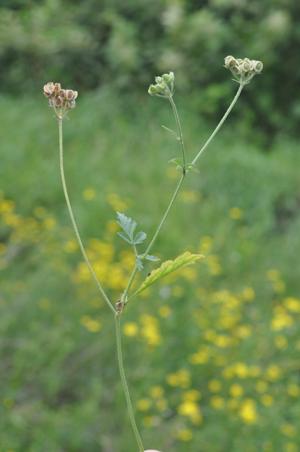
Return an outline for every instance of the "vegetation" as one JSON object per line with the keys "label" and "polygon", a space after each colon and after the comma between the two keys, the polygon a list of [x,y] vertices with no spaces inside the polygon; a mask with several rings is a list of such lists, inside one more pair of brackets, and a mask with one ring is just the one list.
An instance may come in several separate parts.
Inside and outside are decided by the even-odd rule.
{"label": "vegetation", "polygon": [[[292,141],[277,141],[271,154],[264,154],[237,133],[233,137],[229,119],[228,129],[221,132],[200,164],[199,173],[186,180],[176,207],[170,214],[171,229],[163,229],[153,250],[154,254],[172,259],[189,248],[207,256],[201,265],[182,269],[175,277],[171,275],[145,290],[124,314],[122,327],[125,337],[125,358],[145,443],[162,450],[222,452],[278,451],[295,452],[299,450],[300,390],[298,354],[300,347],[299,320],[300,314],[299,281],[297,268],[299,251],[299,156]],[[0,250],[1,282],[0,303],[2,415],[0,425],[1,451],[127,451],[132,450],[132,437],[127,418],[115,362],[115,345],[112,339],[113,322],[98,295],[72,236],[58,178],[58,154],[53,143],[57,141],[55,120],[52,126],[43,99],[25,97],[17,102],[3,96],[0,103],[2,158],[0,173],[2,189],[0,204]],[[178,178],[176,166],[167,162],[177,156],[176,144],[160,126],[173,127],[166,104],[159,113],[146,94],[134,99],[119,98],[115,93],[102,90],[83,97],[65,128],[67,161],[66,171],[72,190],[72,200],[91,260],[112,299],[116,299],[125,288],[135,257],[117,235],[116,210],[136,219],[151,236]],[[189,99],[178,99],[183,111],[183,124],[188,144],[194,155],[208,135],[205,125],[199,127],[199,119],[191,109]]]}
{"label": "vegetation", "polygon": [[225,55],[231,54],[256,58],[264,62],[266,69],[264,76],[254,90],[256,95],[242,101],[252,104],[247,116],[247,123],[261,129],[271,138],[277,130],[297,133],[300,116],[300,106],[298,97],[294,95],[300,83],[299,29],[300,9],[298,0],[199,0],[195,1],[183,0],[164,1],[160,0],[101,0],[86,0],[82,2],[67,0],[2,0],[0,8],[0,64],[3,69],[0,74],[1,91],[19,93],[25,90],[39,90],[42,83],[51,80],[61,80],[65,86],[76,87],[80,92],[104,85],[113,86],[120,93],[130,89],[142,89],[150,83],[152,74],[174,70],[182,88],[193,94],[194,103],[198,110],[208,116],[214,117],[216,111],[221,111],[228,94],[228,83],[224,79],[222,70],[216,62],[221,61]]}

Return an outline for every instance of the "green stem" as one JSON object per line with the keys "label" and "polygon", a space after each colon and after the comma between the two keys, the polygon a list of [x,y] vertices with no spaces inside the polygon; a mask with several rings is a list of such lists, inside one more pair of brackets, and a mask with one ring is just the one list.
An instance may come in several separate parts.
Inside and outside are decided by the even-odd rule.
{"label": "green stem", "polygon": [[90,262],[81,239],[77,224],[74,215],[70,201],[67,189],[64,172],[64,164],[63,141],[63,119],[60,115],[58,118],[59,136],[59,145],[60,167],[60,171],[63,190],[69,214],[74,231],[82,254],[84,259],[95,282],[99,291],[106,302],[108,306],[115,315],[115,311],[116,312],[112,304],[99,281],[97,276]]}
{"label": "green stem", "polygon": [[[171,199],[163,216],[162,219],[159,224],[146,250],[142,255],[141,258],[145,257],[150,251],[155,242],[160,231],[163,226],[172,207],[175,201],[179,191],[183,183],[185,177],[185,173],[183,173],[176,187]],[[122,296],[122,299],[126,305],[128,300],[127,297],[128,297],[128,293],[136,275],[138,270],[136,263],[129,278],[129,281],[125,290]]]}
{"label": "green stem", "polygon": [[[163,226],[172,207],[179,191],[183,183],[186,173],[186,165],[185,148],[181,123],[177,109],[176,105],[171,94],[168,98],[170,102],[175,119],[177,128],[177,132],[179,140],[181,145],[183,165],[183,171],[180,179],[177,185],[165,212],[148,246],[142,256],[142,258],[146,256],[150,251],[155,242],[160,231]],[[123,294],[122,298],[126,305],[128,293],[136,275],[138,270],[136,265],[135,265],[129,278],[128,284]]]}
{"label": "green stem", "polygon": [[226,120],[231,111],[232,110],[240,95],[245,84],[241,83],[240,83],[239,87],[235,96],[227,110],[217,126],[213,132],[209,137],[195,157],[192,162],[192,165],[194,165],[210,143],[218,132]]}
{"label": "green stem", "polygon": [[185,177],[185,173],[183,173],[177,185],[169,203],[165,212],[154,234],[152,239],[143,255],[144,256],[148,254],[152,248],[153,245],[156,240],[159,233],[164,224],[171,209],[175,201],[179,191],[183,183]]}
{"label": "green stem", "polygon": [[186,158],[185,154],[186,154],[181,124],[179,116],[176,105],[173,99],[173,97],[171,94],[168,98],[170,102],[175,119],[176,123],[178,136],[181,146],[182,153],[183,167],[183,172],[185,172],[186,168]]}
{"label": "green stem", "polygon": [[121,331],[121,322],[120,315],[115,314],[115,327],[116,335],[117,351],[118,363],[120,375],[122,386],[126,401],[128,413],[132,429],[138,446],[139,452],[144,452],[144,449],[142,441],[136,422],[135,418],[129,390],[126,378],[124,367],[122,348]]}

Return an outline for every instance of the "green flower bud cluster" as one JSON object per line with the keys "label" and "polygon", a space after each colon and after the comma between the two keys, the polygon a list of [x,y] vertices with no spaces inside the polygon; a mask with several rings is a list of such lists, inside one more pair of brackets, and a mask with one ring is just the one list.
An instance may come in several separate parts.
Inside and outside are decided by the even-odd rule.
{"label": "green flower bud cluster", "polygon": [[256,74],[260,74],[263,69],[263,62],[255,60],[251,60],[247,58],[241,59],[237,59],[232,56],[228,56],[225,58],[225,62],[224,66],[231,71],[234,76],[235,80],[236,80],[240,83],[246,84],[250,82],[250,81]]}
{"label": "green flower bud cluster", "polygon": [[174,81],[175,77],[173,72],[170,72],[154,78],[156,83],[149,86],[148,93],[153,96],[165,97],[169,97],[173,95],[174,91]]}

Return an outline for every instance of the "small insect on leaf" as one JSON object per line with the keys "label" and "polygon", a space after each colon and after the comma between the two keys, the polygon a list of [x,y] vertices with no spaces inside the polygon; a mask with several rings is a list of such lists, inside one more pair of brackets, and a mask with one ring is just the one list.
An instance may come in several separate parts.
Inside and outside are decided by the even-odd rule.
{"label": "small insect on leaf", "polygon": [[204,258],[204,256],[200,254],[193,254],[189,252],[185,252],[177,257],[176,259],[163,262],[160,267],[152,271],[150,275],[145,279],[141,285],[137,290],[134,295],[138,294],[165,276],[179,269],[192,264]]}

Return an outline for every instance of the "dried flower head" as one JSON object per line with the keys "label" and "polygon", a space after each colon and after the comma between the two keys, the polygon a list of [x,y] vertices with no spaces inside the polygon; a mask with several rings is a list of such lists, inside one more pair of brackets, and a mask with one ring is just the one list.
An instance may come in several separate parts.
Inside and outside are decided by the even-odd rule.
{"label": "dried flower head", "polygon": [[45,84],[43,90],[45,97],[47,97],[49,102],[49,107],[53,108],[58,118],[62,119],[68,110],[75,108],[76,104],[76,99],[78,96],[78,92],[70,89],[62,89],[60,83],[47,82],[49,83]]}
{"label": "dried flower head", "polygon": [[174,91],[174,81],[175,77],[173,72],[170,72],[154,78],[156,83],[149,86],[148,93],[153,96],[165,97],[169,97],[173,95]]}
{"label": "dried flower head", "polygon": [[245,84],[249,83],[252,78],[257,74],[261,73],[263,69],[263,62],[255,60],[251,60],[247,58],[241,59],[237,59],[232,56],[227,56],[224,62],[224,66],[231,71],[234,76],[235,80],[240,83]]}

